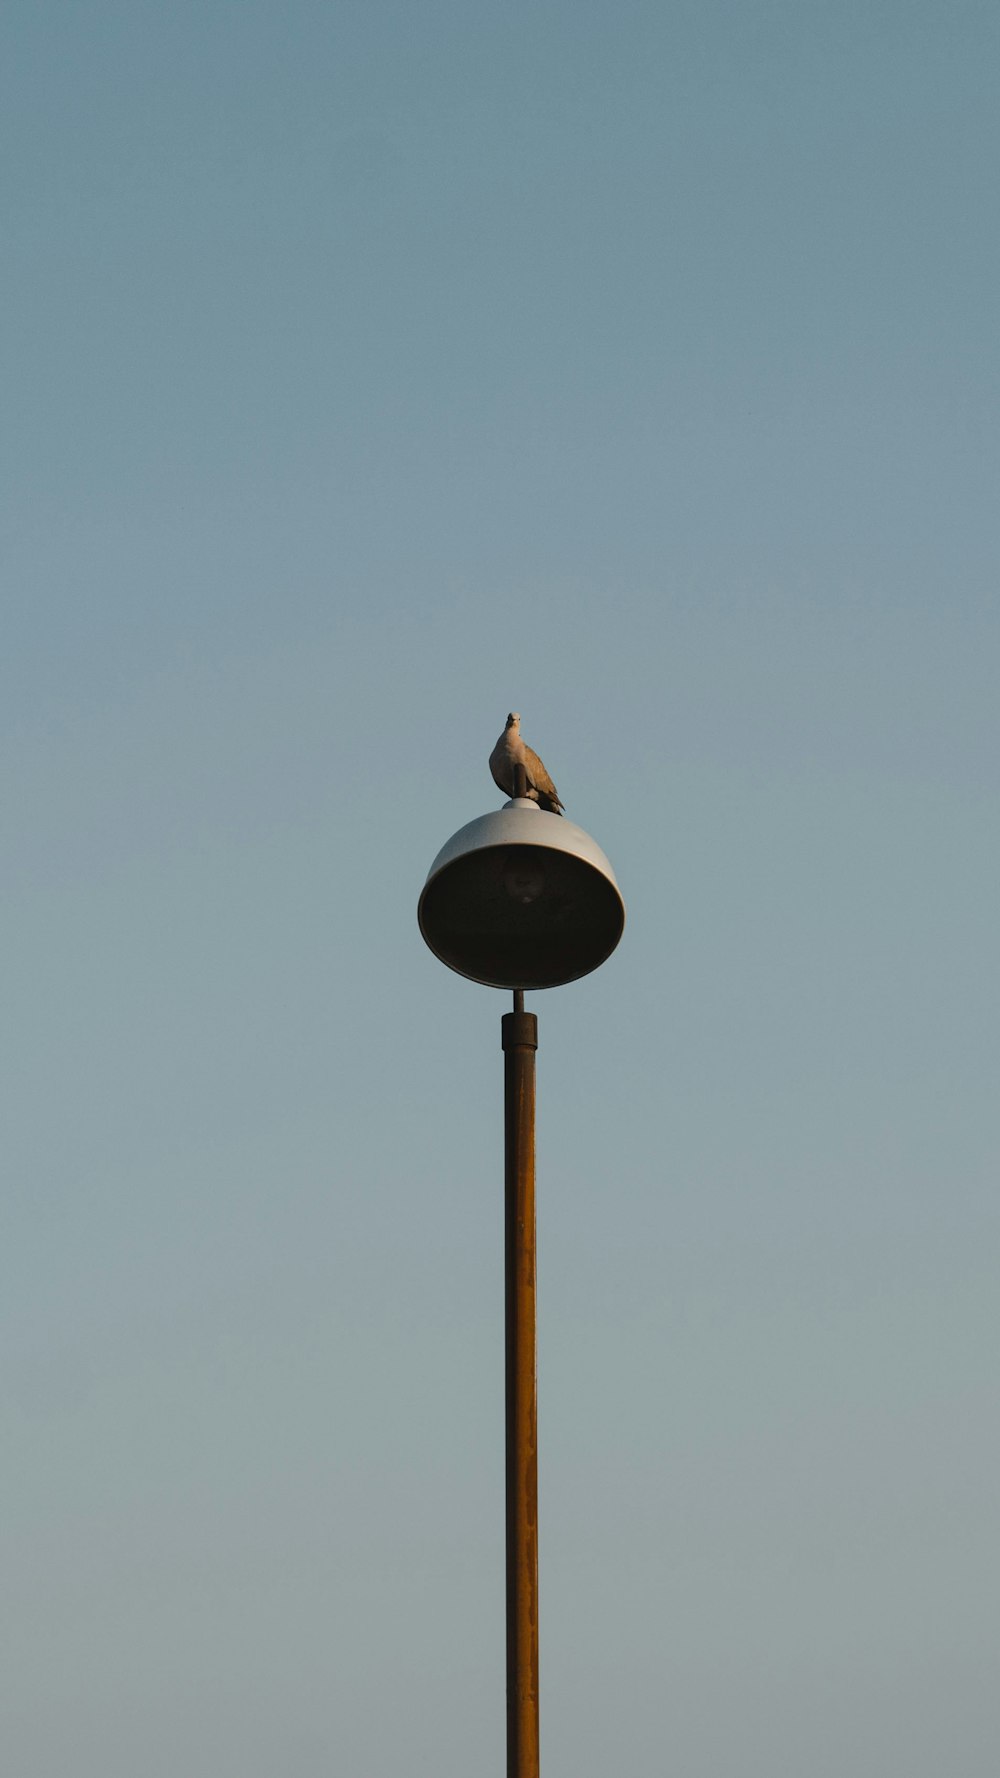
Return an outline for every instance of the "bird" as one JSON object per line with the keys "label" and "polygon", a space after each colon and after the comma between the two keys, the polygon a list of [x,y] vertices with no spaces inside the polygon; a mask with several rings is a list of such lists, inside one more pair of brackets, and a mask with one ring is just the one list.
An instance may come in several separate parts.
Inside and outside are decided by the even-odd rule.
{"label": "bird", "polygon": [[528,797],[542,809],[562,816],[563,807],[555,786],[541,759],[523,740],[520,734],[520,714],[512,711],[507,717],[506,725],[490,756],[489,763],[491,773],[496,785],[510,797],[515,795],[515,766],[524,766]]}

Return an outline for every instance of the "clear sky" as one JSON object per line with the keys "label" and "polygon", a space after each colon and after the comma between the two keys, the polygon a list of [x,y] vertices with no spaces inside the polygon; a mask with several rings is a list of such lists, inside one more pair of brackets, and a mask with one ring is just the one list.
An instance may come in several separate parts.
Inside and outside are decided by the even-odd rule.
{"label": "clear sky", "polygon": [[623,945],[599,975],[528,1002],[538,1012],[542,1739],[545,1778],[994,1778],[998,1767],[998,962],[998,8],[964,0],[561,0],[8,2],[0,77],[2,220],[3,1227],[3,1747],[16,1778],[488,1778],[503,1771],[501,1014],[508,1001],[444,971],[419,940],[415,903],[430,860],[453,829],[499,802],[485,760],[512,706],[575,818],[613,858],[630,911]]}

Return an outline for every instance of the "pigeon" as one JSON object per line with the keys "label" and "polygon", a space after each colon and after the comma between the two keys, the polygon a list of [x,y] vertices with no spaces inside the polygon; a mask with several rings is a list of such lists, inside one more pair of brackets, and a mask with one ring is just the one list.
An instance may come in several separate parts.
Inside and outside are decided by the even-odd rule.
{"label": "pigeon", "polygon": [[508,715],[505,729],[499,738],[490,756],[489,763],[492,776],[498,787],[512,798],[515,793],[514,767],[521,764],[525,770],[528,797],[537,803],[541,809],[561,815],[563,807],[553,782],[540,758],[522,739],[520,733],[520,715],[515,711]]}

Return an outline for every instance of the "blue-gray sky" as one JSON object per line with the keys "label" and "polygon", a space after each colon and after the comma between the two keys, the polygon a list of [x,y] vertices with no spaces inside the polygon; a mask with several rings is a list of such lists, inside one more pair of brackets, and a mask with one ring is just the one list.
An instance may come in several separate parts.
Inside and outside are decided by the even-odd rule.
{"label": "blue-gray sky", "polygon": [[613,857],[630,910],[623,946],[599,975],[533,1002],[541,1020],[539,1146],[542,1733],[546,1778],[671,1773],[680,1778],[994,1778],[998,1760],[998,1109],[997,75],[1000,15],[992,4],[837,3],[268,4],[9,4],[0,82],[3,254],[2,578],[4,779],[4,1748],[20,1778],[301,1778],[503,1771],[501,997],[443,971],[420,943],[414,909],[425,870],[448,833],[497,801],[485,758],[512,706],[568,806]]}

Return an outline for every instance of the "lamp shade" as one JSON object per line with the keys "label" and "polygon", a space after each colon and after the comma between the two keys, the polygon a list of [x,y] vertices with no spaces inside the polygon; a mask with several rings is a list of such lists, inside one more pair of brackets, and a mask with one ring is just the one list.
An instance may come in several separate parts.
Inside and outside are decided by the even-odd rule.
{"label": "lamp shade", "polygon": [[600,966],[617,946],[625,925],[625,907],[611,865],[600,847],[582,828],[523,797],[464,825],[442,848],[432,865],[419,900],[418,921],[423,938],[440,961],[471,980],[499,988],[540,989],[575,980]]}

